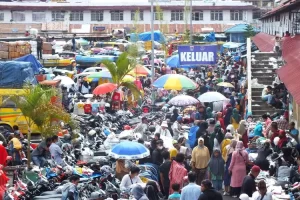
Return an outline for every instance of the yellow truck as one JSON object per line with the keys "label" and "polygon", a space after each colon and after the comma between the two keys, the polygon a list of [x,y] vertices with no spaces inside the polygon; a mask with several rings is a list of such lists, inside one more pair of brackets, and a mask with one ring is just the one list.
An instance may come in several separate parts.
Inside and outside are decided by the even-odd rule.
{"label": "yellow truck", "polygon": [[[5,129],[13,131],[13,126],[16,125],[18,126],[21,133],[26,134],[28,131],[28,126],[24,116],[23,115],[20,109],[18,109],[14,103],[9,98],[10,96],[15,95],[22,95],[23,90],[21,89],[4,88],[0,88],[0,126],[4,126]],[[36,126],[32,126],[34,127],[31,127],[32,133],[39,133],[39,132]]]}

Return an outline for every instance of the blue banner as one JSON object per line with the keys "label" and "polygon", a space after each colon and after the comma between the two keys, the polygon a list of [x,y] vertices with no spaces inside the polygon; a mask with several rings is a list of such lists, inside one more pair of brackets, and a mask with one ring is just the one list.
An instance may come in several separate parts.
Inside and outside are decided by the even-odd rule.
{"label": "blue banner", "polygon": [[217,63],[218,56],[217,53],[217,49],[218,49],[217,45],[197,45],[193,46],[187,45],[183,45],[185,46],[178,46],[179,61],[180,65],[213,65]]}

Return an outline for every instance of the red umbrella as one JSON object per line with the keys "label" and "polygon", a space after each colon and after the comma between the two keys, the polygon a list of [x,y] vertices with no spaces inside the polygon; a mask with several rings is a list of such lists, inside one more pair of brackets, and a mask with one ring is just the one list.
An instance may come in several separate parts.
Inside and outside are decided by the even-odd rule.
{"label": "red umbrella", "polygon": [[106,83],[102,84],[98,86],[93,90],[93,94],[95,95],[99,95],[108,93],[114,91],[117,87],[117,85],[112,83]]}

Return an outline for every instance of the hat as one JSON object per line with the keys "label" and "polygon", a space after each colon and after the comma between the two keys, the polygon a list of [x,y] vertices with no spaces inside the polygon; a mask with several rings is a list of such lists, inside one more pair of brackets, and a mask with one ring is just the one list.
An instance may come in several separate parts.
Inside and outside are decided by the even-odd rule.
{"label": "hat", "polygon": [[173,140],[172,143],[173,144],[177,144],[179,142],[177,140]]}
{"label": "hat", "polygon": [[250,200],[249,196],[246,194],[241,194],[239,197],[240,200]]}
{"label": "hat", "polygon": [[261,170],[259,166],[255,165],[251,168],[251,172],[260,172],[260,170]]}
{"label": "hat", "polygon": [[182,120],[182,118],[183,117],[179,116],[177,117],[177,121]]}
{"label": "hat", "polygon": [[161,127],[166,127],[167,129],[168,126],[167,121],[163,121],[161,124]]}
{"label": "hat", "polygon": [[204,142],[204,140],[201,136],[198,140],[199,143],[201,141]]}

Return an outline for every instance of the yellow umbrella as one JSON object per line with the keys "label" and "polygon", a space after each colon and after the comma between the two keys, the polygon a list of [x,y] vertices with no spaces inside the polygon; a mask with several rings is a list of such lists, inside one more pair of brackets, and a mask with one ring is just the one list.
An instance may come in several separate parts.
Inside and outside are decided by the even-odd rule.
{"label": "yellow umbrella", "polygon": [[227,82],[221,82],[216,85],[218,86],[227,87],[234,88],[234,87],[231,83]]}

